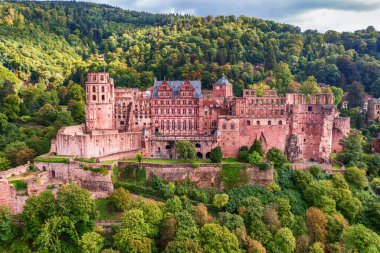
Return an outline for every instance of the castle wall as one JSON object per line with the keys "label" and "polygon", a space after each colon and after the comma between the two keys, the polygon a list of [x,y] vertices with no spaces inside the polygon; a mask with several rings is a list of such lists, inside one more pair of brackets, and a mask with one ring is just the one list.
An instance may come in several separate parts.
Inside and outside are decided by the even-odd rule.
{"label": "castle wall", "polygon": [[[141,163],[143,164],[138,164],[145,167],[147,178],[149,181],[153,176],[157,176],[168,182],[174,182],[178,181],[189,180],[197,185],[197,186],[205,188],[217,188],[221,190],[224,188],[221,178],[221,169],[219,165],[215,164],[206,164],[200,165],[200,167],[196,169],[192,168],[190,164],[159,164]],[[274,175],[273,170],[263,171],[256,168],[248,167],[247,172],[250,177],[249,185],[266,185],[274,181]],[[119,162],[118,164],[120,168],[124,168],[128,164],[138,165],[135,163]]]}

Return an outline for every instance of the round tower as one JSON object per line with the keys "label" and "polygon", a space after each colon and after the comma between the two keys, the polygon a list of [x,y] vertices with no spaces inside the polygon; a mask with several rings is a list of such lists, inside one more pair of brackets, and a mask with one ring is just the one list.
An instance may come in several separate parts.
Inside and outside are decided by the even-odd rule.
{"label": "round tower", "polygon": [[114,106],[114,86],[113,79],[109,77],[109,73],[91,73],[87,75],[86,88],[86,130],[105,129],[115,129]]}

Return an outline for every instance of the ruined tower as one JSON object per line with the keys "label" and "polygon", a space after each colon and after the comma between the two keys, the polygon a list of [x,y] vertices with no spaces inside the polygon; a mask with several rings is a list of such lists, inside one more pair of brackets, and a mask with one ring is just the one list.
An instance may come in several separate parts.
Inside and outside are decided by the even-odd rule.
{"label": "ruined tower", "polygon": [[109,73],[90,73],[87,78],[86,85],[86,130],[89,131],[99,129],[115,129],[114,106],[114,86],[113,79],[109,77]]}

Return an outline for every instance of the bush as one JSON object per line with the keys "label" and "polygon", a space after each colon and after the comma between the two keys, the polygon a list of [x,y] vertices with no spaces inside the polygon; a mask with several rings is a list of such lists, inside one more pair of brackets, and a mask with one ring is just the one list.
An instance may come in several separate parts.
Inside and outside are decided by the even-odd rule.
{"label": "bush", "polygon": [[194,162],[192,162],[191,165],[192,168],[195,169],[199,168],[200,166],[198,163]]}
{"label": "bush", "polygon": [[132,199],[130,195],[129,191],[125,190],[125,189],[121,187],[114,190],[114,191],[111,195],[109,199],[110,199],[110,204],[112,208],[116,211],[125,211],[130,206],[130,202]]}
{"label": "bush", "polygon": [[250,148],[249,152],[251,153],[256,152],[262,157],[264,157],[265,153],[264,148],[263,150],[262,142],[260,140],[256,139]]}
{"label": "bush", "polygon": [[322,174],[322,171],[320,167],[316,165],[312,165],[314,166],[310,166],[309,169],[310,173],[315,177],[313,178],[320,178]]}
{"label": "bush", "polygon": [[220,147],[218,145],[217,147],[211,150],[210,155],[210,159],[212,163],[220,163],[222,160],[222,151]]}
{"label": "bush", "polygon": [[141,154],[136,154],[136,158],[139,163],[141,163],[143,160],[144,156]]}
{"label": "bush", "polygon": [[18,190],[25,190],[27,189],[27,185],[28,185],[25,181],[21,180],[13,180],[9,182],[13,185],[14,185],[15,189]]}
{"label": "bush", "polygon": [[226,194],[216,194],[214,197],[213,202],[213,206],[219,209],[220,209],[225,206],[228,202],[229,200],[229,196]]}
{"label": "bush", "polygon": [[171,189],[169,185],[165,184],[161,178],[156,176],[154,176],[152,180],[152,188],[156,190],[166,199],[172,197],[174,194],[173,190]]}
{"label": "bush", "polygon": [[287,162],[287,158],[286,157],[283,153],[282,151],[277,148],[273,147],[268,152],[266,156],[267,160],[273,162],[276,168],[281,167]]}
{"label": "bush", "polygon": [[241,147],[240,147],[237,158],[239,160],[237,161],[244,162],[248,162],[249,150],[247,146],[243,146]]}
{"label": "bush", "polygon": [[34,159],[34,162],[38,162],[55,163],[63,163],[68,164],[70,163],[70,159],[69,158],[61,157],[38,157]]}
{"label": "bush", "polygon": [[256,151],[253,151],[253,153],[251,153],[248,157],[249,162],[252,166],[256,166],[259,162],[260,164],[262,160],[262,156]]}

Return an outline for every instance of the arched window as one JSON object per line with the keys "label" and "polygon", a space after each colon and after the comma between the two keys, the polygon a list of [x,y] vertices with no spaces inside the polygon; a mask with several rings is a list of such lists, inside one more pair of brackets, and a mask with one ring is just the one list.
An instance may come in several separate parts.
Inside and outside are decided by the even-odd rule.
{"label": "arched window", "polygon": [[226,124],[223,124],[222,127],[222,129],[227,129],[227,128]]}
{"label": "arched window", "polygon": [[183,121],[183,130],[187,130],[187,122],[185,121]]}
{"label": "arched window", "polygon": [[256,125],[260,125],[260,121],[258,121],[257,120]]}
{"label": "arched window", "polygon": [[230,126],[231,130],[233,130],[235,129],[235,124],[231,124],[231,128]]}
{"label": "arched window", "polygon": [[181,130],[181,121],[178,121],[177,124],[177,129],[180,130]]}
{"label": "arched window", "polygon": [[164,121],[161,121],[161,130],[164,130],[165,126],[164,128]]}
{"label": "arched window", "polygon": [[92,88],[93,93],[94,92],[96,92],[96,87],[94,85]]}
{"label": "arched window", "polygon": [[197,148],[201,148],[201,144],[200,143],[196,143],[195,147]]}
{"label": "arched window", "polygon": [[198,128],[198,122],[196,120],[194,123],[194,129],[197,130]]}
{"label": "arched window", "polygon": [[176,129],[175,122],[173,119],[172,124],[172,130],[175,130]]}
{"label": "arched window", "polygon": [[268,121],[268,125],[271,125],[271,121]]}
{"label": "arched window", "polygon": [[166,125],[166,129],[169,130],[170,130],[170,124],[169,120],[167,120]]}
{"label": "arched window", "polygon": [[249,125],[250,127],[251,123],[248,119],[247,124],[248,127]]}
{"label": "arched window", "polygon": [[282,120],[279,120],[279,125],[282,125]]}
{"label": "arched window", "polygon": [[191,121],[189,121],[189,130],[192,130],[193,126]]}

